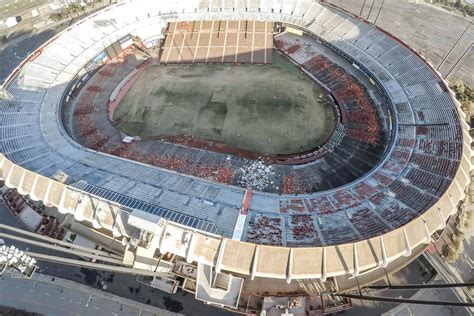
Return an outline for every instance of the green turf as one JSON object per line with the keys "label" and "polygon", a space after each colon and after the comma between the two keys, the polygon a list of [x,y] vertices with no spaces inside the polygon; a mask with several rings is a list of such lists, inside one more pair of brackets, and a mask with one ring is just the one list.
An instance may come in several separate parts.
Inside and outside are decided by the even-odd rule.
{"label": "green turf", "polygon": [[117,128],[129,135],[145,138],[156,136],[183,135],[193,136],[197,138],[224,143],[242,149],[268,154],[288,154],[310,149],[326,141],[331,135],[335,127],[335,115],[333,107],[323,90],[284,58],[274,53],[272,65],[225,65],[221,64],[201,65],[185,65],[151,66],[145,70],[115,110],[114,121],[118,122]]}

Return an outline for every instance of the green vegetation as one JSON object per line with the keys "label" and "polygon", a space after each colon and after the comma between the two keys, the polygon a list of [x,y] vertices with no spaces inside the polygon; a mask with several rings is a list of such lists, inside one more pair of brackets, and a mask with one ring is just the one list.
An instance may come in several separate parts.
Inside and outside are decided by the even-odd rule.
{"label": "green vegetation", "polygon": [[445,257],[446,261],[451,263],[457,261],[459,257],[464,251],[464,241],[466,237],[464,231],[469,232],[470,224],[470,220],[472,215],[470,210],[466,210],[463,202],[458,205],[459,211],[454,222],[454,231],[449,237],[449,243],[444,246],[442,252],[443,256]]}
{"label": "green vegetation", "polygon": [[59,22],[65,20],[73,18],[77,18],[86,14],[87,13],[91,13],[100,8],[113,3],[117,1],[95,0],[96,1],[84,3],[84,5],[80,5],[79,3],[70,3],[66,5],[62,8],[56,12],[52,13],[49,17],[49,19],[55,22]]}
{"label": "green vegetation", "polygon": [[474,6],[462,0],[454,0],[456,1],[450,0],[431,0],[431,2],[435,4],[439,4],[448,8],[455,9],[461,12],[466,15],[470,16],[474,16]]}
{"label": "green vegetation", "polygon": [[460,80],[454,83],[451,88],[455,93],[457,99],[461,104],[462,109],[466,115],[466,120],[469,122],[472,115],[474,115],[474,91],[462,81]]}

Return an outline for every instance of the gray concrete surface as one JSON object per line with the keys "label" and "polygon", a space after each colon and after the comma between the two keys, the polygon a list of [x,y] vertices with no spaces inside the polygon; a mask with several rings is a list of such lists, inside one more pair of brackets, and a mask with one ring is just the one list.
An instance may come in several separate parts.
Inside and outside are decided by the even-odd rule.
{"label": "gray concrete surface", "polygon": [[49,0],[0,0],[0,20],[3,20],[8,17],[13,16],[23,16],[27,17],[32,12],[30,11],[34,9],[53,1]]}
{"label": "gray concrete surface", "polygon": [[[422,0],[377,0],[371,1],[359,0],[329,0],[327,1],[358,15],[362,12],[361,16],[374,23],[377,18],[376,25],[391,33],[419,51],[437,67],[464,31],[471,21],[457,13],[448,11],[438,6],[428,4]],[[456,79],[461,79],[470,85],[474,85],[474,56],[472,48],[460,64],[455,64],[474,41],[474,26],[472,25],[440,68],[439,70],[445,77],[456,65],[456,67],[449,79],[453,83]],[[371,11],[372,2],[375,2]]]}
{"label": "gray concrete surface", "polygon": [[26,310],[40,314],[47,315],[142,315],[158,315],[169,316],[178,314],[143,304],[114,295],[83,285],[63,279],[48,276],[39,274],[35,274],[32,279],[16,279],[5,275],[0,281],[0,305],[18,309]]}

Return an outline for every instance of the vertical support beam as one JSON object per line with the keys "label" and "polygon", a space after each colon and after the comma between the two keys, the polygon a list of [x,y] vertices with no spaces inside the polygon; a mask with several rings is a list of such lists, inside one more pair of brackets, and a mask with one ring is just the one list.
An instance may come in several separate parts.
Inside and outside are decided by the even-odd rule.
{"label": "vertical support beam", "polygon": [[53,206],[50,202],[48,197],[53,183],[53,180],[49,179],[47,188],[45,194],[44,199],[43,197],[43,202],[45,205],[50,207]]}
{"label": "vertical support beam", "polygon": [[357,247],[357,243],[354,243],[353,246],[353,260],[354,270],[353,275],[354,277],[358,276],[360,271],[358,257]]}
{"label": "vertical support beam", "polygon": [[381,267],[385,269],[387,267],[388,263],[387,255],[386,254],[386,250],[384,244],[383,235],[381,235],[380,238],[381,249],[382,255],[382,261],[380,265],[380,267]]}
{"label": "vertical support beam", "polygon": [[64,187],[63,191],[62,191],[59,203],[57,209],[58,207],[58,211],[62,214],[66,214],[66,211],[64,207],[64,202],[66,197],[67,191],[68,190],[67,187]]}
{"label": "vertical support beam", "polygon": [[[101,202],[99,200],[96,204],[95,206],[93,202],[92,205],[94,210],[94,214],[92,222],[92,226],[97,229],[100,229],[102,226],[100,222],[99,215],[98,217],[99,211],[99,207]],[[91,200],[94,201],[94,200],[95,199]]]}
{"label": "vertical support beam", "polygon": [[35,192],[34,194],[36,188],[39,176],[37,173],[33,182],[32,188],[30,193],[30,197],[34,200],[38,201],[40,198],[36,196]]}
{"label": "vertical support beam", "polygon": [[6,176],[5,177],[5,185],[9,187],[10,188],[14,188],[14,185],[12,184],[10,179],[13,172],[14,166],[16,165],[12,164]]}
{"label": "vertical support beam", "polygon": [[[85,221],[84,220],[84,207],[85,199],[88,198],[87,195],[81,195],[74,211],[74,219],[79,222]],[[78,210],[82,209],[81,210],[81,211]]]}
{"label": "vertical support beam", "polygon": [[112,212],[114,216],[114,222],[112,226],[112,233],[115,238],[121,237],[122,235],[121,231],[120,231],[118,223],[118,219],[120,215],[120,210],[116,205],[112,206]]}
{"label": "vertical support beam", "polygon": [[426,221],[422,216],[421,219],[422,219],[424,224],[425,238],[424,242],[425,244],[429,244],[431,241],[431,235]]}
{"label": "vertical support beam", "polygon": [[221,241],[217,258],[215,268],[216,272],[218,272],[218,274],[221,270],[221,264],[225,248],[227,239],[226,238],[222,238]]}
{"label": "vertical support beam", "polygon": [[290,248],[289,256],[288,260],[287,269],[287,278],[286,280],[288,284],[291,282],[292,276],[293,258],[294,252],[294,248]]}
{"label": "vertical support beam", "polygon": [[437,213],[440,220],[440,225],[438,226],[438,230],[443,229],[446,227],[446,223],[442,215],[441,209],[438,206],[437,211]]}
{"label": "vertical support beam", "polygon": [[322,265],[321,280],[322,282],[326,282],[327,278],[327,264],[326,259],[327,261],[326,254],[326,247],[323,247],[322,258]]}
{"label": "vertical support beam", "polygon": [[[6,160],[5,156],[0,153],[0,170],[2,170],[4,163]],[[3,180],[5,179],[2,179],[0,176],[0,180]],[[2,173],[3,175],[3,172]]]}
{"label": "vertical support beam", "polygon": [[251,279],[252,280],[254,280],[257,268],[258,259],[260,246],[258,245],[257,244],[255,251],[252,264]]}
{"label": "vertical support beam", "polygon": [[18,185],[17,189],[18,193],[21,193],[19,194],[24,195],[28,193],[26,192],[22,189],[24,180],[26,175],[27,171],[26,169],[23,169],[23,172]]}
{"label": "vertical support beam", "polygon": [[[158,236],[156,233],[155,236],[157,236],[161,239],[159,241],[159,245],[158,247],[163,254],[163,252],[161,250],[163,246],[163,241],[165,237],[166,226],[167,226],[168,221],[165,221],[163,227],[163,229],[161,231],[161,235]],[[190,245],[192,243],[192,239],[191,241]],[[192,262],[187,262],[189,263],[193,262],[191,261]],[[189,253],[188,254],[189,256]]]}
{"label": "vertical support beam", "polygon": [[404,255],[406,257],[410,256],[412,251],[411,252],[411,247],[408,236],[406,230],[405,226],[404,225],[403,230],[404,238],[406,247],[406,251]]}

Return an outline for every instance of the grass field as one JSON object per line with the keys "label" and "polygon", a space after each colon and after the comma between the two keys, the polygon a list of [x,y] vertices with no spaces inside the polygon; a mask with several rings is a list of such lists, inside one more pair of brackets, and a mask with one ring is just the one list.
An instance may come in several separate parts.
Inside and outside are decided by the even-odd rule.
{"label": "grass field", "polygon": [[331,102],[322,89],[285,59],[274,52],[273,65],[227,65],[226,64],[149,66],[134,84],[114,112],[114,118],[118,129],[129,135],[145,138],[160,136],[185,135],[201,139],[222,143],[242,149],[270,155],[295,153],[310,149],[325,142],[331,135],[335,127],[335,113]]}

